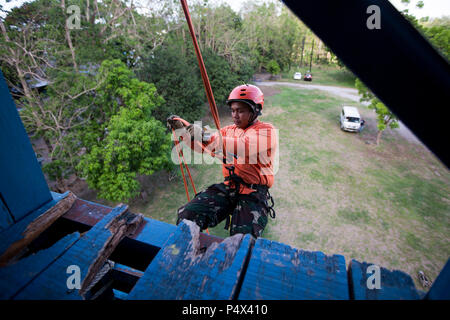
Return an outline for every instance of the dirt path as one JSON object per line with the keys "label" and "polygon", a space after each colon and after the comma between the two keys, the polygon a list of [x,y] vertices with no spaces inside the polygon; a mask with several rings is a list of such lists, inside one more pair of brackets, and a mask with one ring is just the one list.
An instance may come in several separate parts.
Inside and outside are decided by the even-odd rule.
{"label": "dirt path", "polygon": [[[360,97],[358,93],[357,89],[342,87],[325,85],[309,84],[297,83],[274,81],[259,81],[256,83],[260,86],[285,86],[303,89],[317,90],[321,90],[340,97],[354,101],[359,103]],[[406,125],[399,121],[399,128],[395,130],[395,131],[408,141],[413,143],[422,144],[421,142]]]}

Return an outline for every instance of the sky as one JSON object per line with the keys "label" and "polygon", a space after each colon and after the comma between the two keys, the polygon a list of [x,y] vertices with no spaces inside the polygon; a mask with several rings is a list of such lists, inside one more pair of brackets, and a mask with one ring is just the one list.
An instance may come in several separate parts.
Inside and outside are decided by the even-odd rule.
{"label": "sky", "polygon": [[[440,17],[444,15],[450,16],[450,0],[424,0],[424,7],[421,9],[415,8],[415,4],[418,0],[411,0],[411,4],[407,6],[401,3],[401,0],[388,0],[400,11],[408,8],[409,12],[419,18],[426,16],[433,17]],[[0,5],[2,5],[4,9],[9,10],[14,7],[19,6],[23,3],[27,1],[33,1],[31,0],[0,0]],[[221,2],[227,2],[235,11],[239,11],[242,3],[246,2],[242,0],[215,0]],[[66,1],[70,4],[70,0]],[[2,13],[0,16],[4,17]]]}
{"label": "sky", "polygon": [[445,16],[445,15],[450,16],[450,0],[424,0],[424,7],[421,9],[415,7],[416,0],[411,1],[412,3],[408,6],[403,5],[400,0],[389,0],[399,11],[403,10],[408,7],[410,13],[419,18],[427,16],[431,18]]}
{"label": "sky", "polygon": [[[450,16],[450,0],[424,0],[424,6],[421,10],[415,7],[417,0],[411,0],[411,3],[407,6],[400,1],[402,0],[389,0],[394,6],[397,10],[401,11],[408,8],[410,13],[419,18],[427,16],[431,18],[445,16],[445,15]],[[238,0],[223,0],[223,2],[227,2],[235,11],[239,11],[241,4],[246,1]]]}

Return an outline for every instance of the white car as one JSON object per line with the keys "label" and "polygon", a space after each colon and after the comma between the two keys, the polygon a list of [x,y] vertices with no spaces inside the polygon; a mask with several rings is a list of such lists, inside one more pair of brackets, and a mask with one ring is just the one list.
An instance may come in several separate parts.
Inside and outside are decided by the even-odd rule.
{"label": "white car", "polygon": [[343,106],[342,109],[340,116],[340,126],[342,130],[356,132],[360,130],[361,122],[361,118],[357,108],[355,107],[347,106]]}
{"label": "white car", "polygon": [[302,76],[300,72],[295,72],[293,78],[296,80],[301,80]]}

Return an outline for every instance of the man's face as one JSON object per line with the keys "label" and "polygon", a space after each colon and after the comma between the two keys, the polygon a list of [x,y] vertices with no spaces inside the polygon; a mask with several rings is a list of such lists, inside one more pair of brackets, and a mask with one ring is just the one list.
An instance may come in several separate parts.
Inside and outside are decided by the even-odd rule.
{"label": "man's face", "polygon": [[231,105],[231,109],[232,117],[234,124],[238,127],[243,129],[247,127],[253,115],[251,108],[249,105],[243,102],[237,101],[239,102],[232,102]]}

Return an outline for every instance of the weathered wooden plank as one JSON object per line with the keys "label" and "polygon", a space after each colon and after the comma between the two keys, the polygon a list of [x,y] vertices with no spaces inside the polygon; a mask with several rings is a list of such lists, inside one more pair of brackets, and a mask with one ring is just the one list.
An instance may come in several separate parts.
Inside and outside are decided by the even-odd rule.
{"label": "weathered wooden plank", "polygon": [[369,282],[375,284],[373,276],[376,273],[372,270],[367,270],[369,266],[374,265],[364,262],[359,262],[353,259],[349,264],[348,273],[350,288],[351,298],[357,300],[415,300],[420,298],[420,296],[414,285],[412,278],[407,274],[401,271],[397,270],[392,271],[382,267],[379,268],[380,272],[380,284],[379,289],[375,288],[369,288],[367,279],[370,277]]}
{"label": "weathered wooden plank", "polygon": [[0,99],[1,103],[0,112],[0,148],[1,152],[0,161],[0,191],[7,206],[15,221],[19,220],[46,203],[52,200],[51,195],[40,166],[37,160],[31,144],[3,76],[0,70]]}
{"label": "weathered wooden plank", "polygon": [[54,206],[60,201],[69,195],[69,192],[67,192],[56,197],[44,205],[28,215],[21,220],[13,224],[8,228],[0,232],[0,255],[3,255],[6,250],[16,241],[20,241],[23,237],[22,233],[26,230],[27,226],[35,219]]}
{"label": "weathered wooden plank", "polygon": [[[142,243],[161,248],[167,240],[170,234],[176,230],[178,226],[149,218],[144,218],[144,221],[139,228],[130,238]],[[84,224],[88,226],[92,226],[100,220],[113,209],[112,208],[86,200],[77,199],[71,209],[67,213],[63,215],[64,218]],[[200,242],[202,247],[207,247],[214,242],[220,242],[224,239],[203,233],[200,233]],[[52,195],[59,195],[56,193],[52,192]]]}
{"label": "weathered wooden plank", "polygon": [[[17,299],[48,299],[52,300],[69,299],[84,299],[92,280],[95,276],[119,241],[124,237],[134,232],[142,220],[142,215],[135,215],[127,212],[128,207],[123,205],[119,205],[80,238],[80,240],[68,250],[53,264],[41,274],[14,298]],[[79,267],[81,279],[81,288],[68,290],[67,285],[68,274],[67,273],[67,268],[72,265]]]}
{"label": "weathered wooden plank", "polygon": [[[129,237],[135,240],[157,247],[162,247],[167,240],[170,234],[176,230],[177,226],[149,218],[144,218],[144,221],[136,232]],[[104,205],[81,199],[77,199],[71,209],[63,215],[64,218],[78,222],[90,226],[94,225],[110,212],[113,209]],[[58,193],[52,192],[52,196],[58,196]]]}
{"label": "weathered wooden plank", "polygon": [[243,300],[296,300],[349,299],[345,260],[343,256],[339,255],[328,256],[320,252],[312,252],[296,249],[284,244],[259,238],[254,246],[250,260],[238,299]]}
{"label": "weathered wooden plank", "polygon": [[115,262],[114,266],[110,273],[110,278],[113,279],[113,288],[120,291],[124,292],[128,294],[136,284],[139,278],[143,276],[144,272],[135,269],[125,265],[120,264]]}
{"label": "weathered wooden plank", "polygon": [[143,220],[143,216],[140,214],[136,215],[125,211],[129,208],[126,205],[126,209],[103,228],[108,229],[111,235],[104,243],[96,258],[89,267],[88,272],[82,283],[80,294],[84,295],[97,273],[98,273],[109,256],[114,250],[120,241],[127,236],[134,233]]}
{"label": "weathered wooden plank", "polygon": [[113,270],[120,272],[125,273],[131,276],[136,277],[142,277],[144,273],[131,267],[119,263],[115,263]]}
{"label": "weathered wooden plank", "polygon": [[119,290],[115,289],[113,289],[113,292],[115,299],[120,300],[126,300],[128,295],[128,294]]}
{"label": "weathered wooden plank", "polygon": [[13,264],[0,268],[0,300],[12,299],[20,290],[24,288],[36,277],[42,272],[52,263],[56,260],[80,238],[80,234],[77,232],[64,237],[51,247],[24,258]]}
{"label": "weathered wooden plank", "polygon": [[143,228],[134,238],[135,240],[149,244],[160,248],[163,247],[166,242],[169,238],[169,236],[177,230],[177,226],[159,221],[153,219],[145,218],[145,224]]}
{"label": "weathered wooden plank", "polygon": [[430,289],[426,295],[424,299],[435,300],[450,300],[450,258],[433,283]]}
{"label": "weathered wooden plank", "polygon": [[199,240],[199,227],[191,221],[184,220],[171,235],[164,246],[150,264],[143,275],[126,298],[130,300],[151,299],[166,299],[170,300],[179,299],[232,299],[236,293],[239,281],[253,238],[249,235],[238,234],[232,237],[227,238],[220,243],[212,243],[203,253],[200,249]]}
{"label": "weathered wooden plank", "polygon": [[93,226],[105,216],[111,212],[112,208],[103,205],[80,199],[77,199],[71,209],[66,212],[63,217],[70,220],[79,222],[89,226]]}
{"label": "weathered wooden plank", "polygon": [[30,222],[22,233],[22,238],[17,240],[8,247],[0,256],[0,267],[7,265],[10,260],[24,249],[29,244],[35,239],[55,221],[66,212],[70,209],[74,202],[76,197],[73,193],[69,191],[67,196],[59,201],[53,206]]}

